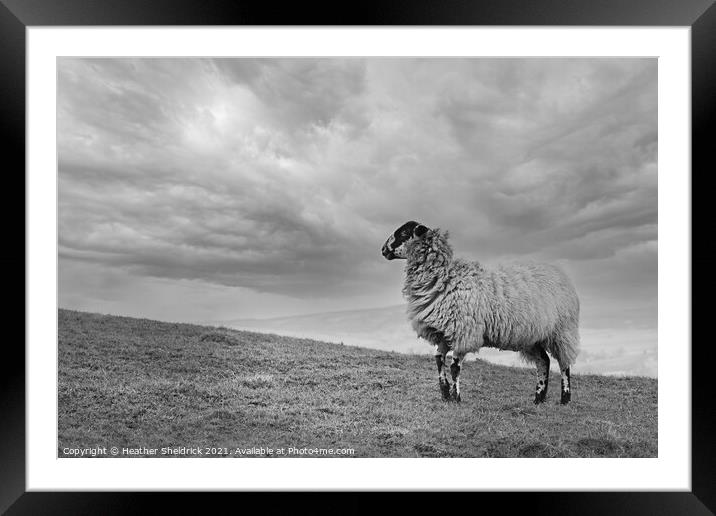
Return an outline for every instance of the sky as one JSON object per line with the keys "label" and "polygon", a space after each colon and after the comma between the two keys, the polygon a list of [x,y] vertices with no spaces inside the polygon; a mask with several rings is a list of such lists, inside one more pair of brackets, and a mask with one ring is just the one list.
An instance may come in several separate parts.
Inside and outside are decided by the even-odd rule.
{"label": "sky", "polygon": [[465,59],[448,58],[88,59],[62,58],[58,60],[57,138],[58,142],[59,307],[174,321],[200,321],[274,317],[400,305],[404,261],[386,261],[379,251],[388,234],[409,219],[450,231],[455,255],[489,264],[524,259],[560,263],[573,279],[582,303],[582,326],[603,334],[626,328],[648,332],[656,350],[657,298],[657,60],[625,58]]}

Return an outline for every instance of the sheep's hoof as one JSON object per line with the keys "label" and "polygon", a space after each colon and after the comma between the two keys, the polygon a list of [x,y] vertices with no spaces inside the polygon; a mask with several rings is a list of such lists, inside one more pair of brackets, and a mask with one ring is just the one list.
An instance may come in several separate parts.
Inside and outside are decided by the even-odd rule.
{"label": "sheep's hoof", "polygon": [[562,390],[560,404],[564,405],[568,404],[571,400],[571,392],[569,391],[563,391]]}
{"label": "sheep's hoof", "polygon": [[538,405],[545,402],[546,400],[546,392],[542,391],[544,392],[538,393],[535,395],[534,404]]}
{"label": "sheep's hoof", "polygon": [[450,394],[451,394],[451,399],[456,402],[460,402],[461,400],[460,394],[457,391],[457,390],[453,384],[453,387]]}

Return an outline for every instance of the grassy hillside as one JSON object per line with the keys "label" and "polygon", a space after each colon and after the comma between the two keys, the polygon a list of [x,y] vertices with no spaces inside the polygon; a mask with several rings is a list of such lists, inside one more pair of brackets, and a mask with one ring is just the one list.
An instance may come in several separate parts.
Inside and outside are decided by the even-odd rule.
{"label": "grassy hillside", "polygon": [[[408,320],[406,313],[407,304],[375,308],[338,311],[262,319],[238,319],[200,323],[263,333],[269,333],[332,342],[342,342],[346,344],[380,350],[427,355],[432,355],[432,347],[417,337]],[[580,329],[581,349],[578,362],[573,371],[578,374],[589,374],[657,377],[658,364],[657,329],[638,317],[624,327],[614,326],[615,321],[603,316],[599,319],[591,310],[581,315],[581,325]],[[518,354],[502,352],[496,349],[486,348],[480,352],[480,357],[485,361],[499,365],[525,367]],[[556,360],[552,368],[558,372]]]}
{"label": "grassy hillside", "polygon": [[236,456],[252,447],[354,449],[354,457],[657,457],[657,380],[645,378],[622,378],[574,375],[572,404],[560,407],[558,376],[553,376],[547,403],[535,407],[532,402],[535,374],[530,370],[493,365],[480,361],[465,364],[462,379],[463,402],[459,404],[441,402],[433,359],[314,341],[224,329],[59,310],[59,453],[64,458],[64,448],[107,447],[219,447],[218,454]]}

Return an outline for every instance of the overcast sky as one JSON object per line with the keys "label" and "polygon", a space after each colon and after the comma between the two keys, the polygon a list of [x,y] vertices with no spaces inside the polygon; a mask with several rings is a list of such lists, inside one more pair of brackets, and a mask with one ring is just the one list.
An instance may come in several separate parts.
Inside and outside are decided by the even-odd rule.
{"label": "overcast sky", "polygon": [[557,261],[572,275],[581,298],[584,324],[594,328],[656,327],[657,261],[657,60],[653,59],[58,59],[59,239],[60,307],[180,321],[276,316],[401,304],[402,262],[384,260],[379,250],[390,232],[409,219],[450,230],[455,254],[489,263],[524,258]]}

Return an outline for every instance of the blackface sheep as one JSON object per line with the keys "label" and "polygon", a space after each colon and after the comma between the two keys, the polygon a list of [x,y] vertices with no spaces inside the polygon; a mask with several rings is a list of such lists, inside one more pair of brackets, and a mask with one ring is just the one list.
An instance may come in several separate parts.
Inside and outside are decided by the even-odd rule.
{"label": "blackface sheep", "polygon": [[[383,245],[382,254],[387,259],[406,259],[406,278],[403,293],[408,302],[408,317],[417,335],[434,344],[440,389],[443,399],[460,401],[460,370],[466,353],[478,351],[483,346],[519,352],[526,360],[536,364],[538,375],[534,404],[545,402],[548,389],[550,354],[558,361],[561,372],[561,403],[566,405],[571,399],[570,366],[575,362],[579,345],[579,301],[572,283],[562,270],[553,265],[532,263],[502,265],[489,269],[476,262],[454,259],[447,232],[410,221],[398,228]],[[447,375],[446,355],[452,353],[450,369],[453,383],[451,388]]]}

